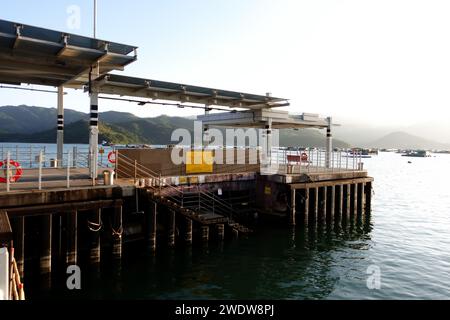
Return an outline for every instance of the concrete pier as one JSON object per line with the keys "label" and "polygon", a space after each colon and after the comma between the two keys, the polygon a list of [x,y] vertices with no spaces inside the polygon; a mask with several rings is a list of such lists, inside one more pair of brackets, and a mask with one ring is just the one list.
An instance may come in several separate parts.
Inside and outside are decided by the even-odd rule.
{"label": "concrete pier", "polygon": [[324,225],[326,220],[327,204],[327,187],[323,187],[319,188],[319,209],[318,224],[322,226],[323,225]]}

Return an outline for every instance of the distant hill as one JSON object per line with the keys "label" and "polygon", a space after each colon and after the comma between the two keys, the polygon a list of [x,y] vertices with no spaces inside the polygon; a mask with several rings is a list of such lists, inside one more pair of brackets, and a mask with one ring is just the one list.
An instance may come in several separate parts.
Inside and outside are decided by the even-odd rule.
{"label": "distant hill", "polygon": [[386,148],[409,149],[423,149],[428,150],[432,149],[443,150],[450,150],[450,145],[441,143],[426,139],[403,132],[394,132],[383,137],[369,144],[370,147],[377,148]]}
{"label": "distant hill", "polygon": [[[172,132],[180,127],[193,132],[193,117],[188,118],[161,116],[154,118],[140,118],[130,113],[109,111],[100,114],[99,131],[99,140],[119,144],[174,144],[170,140]],[[56,143],[56,109],[50,108],[19,106],[0,107],[0,142]],[[89,115],[69,109],[65,109],[65,130],[64,137],[65,143],[88,143],[89,137],[88,125]],[[309,129],[307,130],[280,130],[280,145],[285,146],[325,147],[325,132]],[[334,147],[347,147],[350,145],[335,138]]]}

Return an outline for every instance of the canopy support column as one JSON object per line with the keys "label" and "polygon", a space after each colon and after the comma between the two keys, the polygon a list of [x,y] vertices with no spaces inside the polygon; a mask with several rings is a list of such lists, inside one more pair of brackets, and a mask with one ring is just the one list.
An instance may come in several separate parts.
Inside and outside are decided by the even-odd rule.
{"label": "canopy support column", "polygon": [[98,92],[96,88],[91,88],[90,97],[90,124],[89,147],[89,155],[90,157],[89,166],[91,178],[95,179],[98,175],[98,136],[99,132],[98,127],[98,116],[99,118],[98,109]]}
{"label": "canopy support column", "polygon": [[64,94],[64,90],[63,86],[59,86],[61,87],[58,87],[57,98],[57,161],[58,167],[62,167],[63,165],[63,160],[64,138],[64,103],[63,98]]}
{"label": "canopy support column", "polygon": [[331,131],[332,123],[332,119],[333,118],[329,117],[327,119],[328,124],[327,128],[326,147],[326,168],[331,168],[332,156],[333,149],[332,142],[332,135]]}

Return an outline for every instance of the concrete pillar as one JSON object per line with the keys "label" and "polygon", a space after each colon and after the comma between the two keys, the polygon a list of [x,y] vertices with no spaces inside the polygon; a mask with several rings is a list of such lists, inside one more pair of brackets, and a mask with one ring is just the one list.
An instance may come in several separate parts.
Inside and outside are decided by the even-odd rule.
{"label": "concrete pillar", "polygon": [[289,222],[291,226],[295,226],[296,224],[296,191],[293,187],[291,190],[291,208],[289,218]]}
{"label": "concrete pillar", "polygon": [[98,160],[98,132],[99,134],[98,125],[99,112],[98,105],[98,93],[95,88],[91,88],[90,97],[90,124],[89,147],[89,158],[90,156],[89,166],[91,178],[96,179],[98,174],[98,166],[97,168]]}
{"label": "concrete pillar", "polygon": [[357,207],[357,211],[358,217],[362,217],[363,212],[364,208],[364,202],[365,198],[364,193],[364,183],[360,183],[358,186],[357,203],[358,201]]}
{"label": "concrete pillar", "polygon": [[152,202],[150,206],[150,209],[147,214],[147,228],[148,246],[151,251],[155,251],[156,250],[157,228],[157,204],[156,202]]}
{"label": "concrete pillar", "polygon": [[67,240],[66,261],[67,265],[77,265],[77,241],[78,243],[77,234],[77,216],[78,214],[76,210],[71,212],[67,213]]}
{"label": "concrete pillar", "polygon": [[324,224],[326,218],[327,206],[327,187],[321,187],[319,190],[319,214],[318,221],[319,219],[319,224]]}
{"label": "concrete pillar", "polygon": [[51,273],[52,259],[52,215],[46,215],[41,217],[41,241],[40,264],[40,268],[41,274],[47,274]]}
{"label": "concrete pillar", "polygon": [[201,228],[201,232],[202,242],[206,244],[208,243],[209,239],[209,226],[202,226]]}
{"label": "concrete pillar", "polygon": [[336,200],[335,217],[335,221],[337,221],[342,222],[343,208],[343,185],[337,185],[336,188]]}
{"label": "concrete pillar", "polygon": [[353,185],[353,214],[354,218],[356,218],[358,214],[358,185],[359,184],[355,183]]}
{"label": "concrete pillar", "polygon": [[272,120],[273,119],[269,118],[266,124],[266,131],[267,143],[266,147],[267,153],[267,164],[270,165],[271,165],[272,161],[271,159],[272,157],[271,153],[272,143]]}
{"label": "concrete pillar", "polygon": [[58,86],[57,99],[57,159],[58,167],[62,167],[63,165],[63,158],[64,136],[64,103],[63,99],[64,95],[64,89],[61,85],[59,88]]}
{"label": "concrete pillar", "polygon": [[185,218],[185,235],[184,239],[186,244],[191,245],[193,242],[193,223],[192,219],[188,218]]}
{"label": "concrete pillar", "polygon": [[327,119],[328,124],[327,128],[326,147],[326,156],[325,160],[326,164],[326,168],[331,168],[332,162],[332,151],[333,153],[332,138],[331,128],[332,126],[332,119],[333,118],[329,117]]}
{"label": "concrete pillar", "polygon": [[345,215],[347,224],[350,220],[351,204],[351,192],[350,194],[351,189],[351,185],[350,184],[346,185],[345,186]]}
{"label": "concrete pillar", "polygon": [[216,225],[217,237],[218,241],[223,242],[225,238],[225,228],[224,224],[218,224]]}
{"label": "concrete pillar", "polygon": [[90,263],[95,264],[99,264],[101,257],[101,241],[100,234],[102,225],[101,214],[103,209],[99,208],[95,209],[90,220],[90,235],[91,239],[90,244]]}
{"label": "concrete pillar", "polygon": [[122,236],[123,232],[123,211],[122,206],[118,206],[114,208],[113,229],[113,257],[116,259],[121,259],[122,255],[122,250],[123,240]]}
{"label": "concrete pillar", "polygon": [[25,219],[24,217],[20,217],[15,220],[16,227],[15,229],[13,242],[14,248],[14,254],[19,272],[22,279],[24,276],[24,271],[25,241]]}
{"label": "concrete pillar", "polygon": [[371,213],[372,191],[372,182],[368,182],[366,183],[365,192],[365,213],[368,217]]}
{"label": "concrete pillar", "polygon": [[330,226],[335,224],[335,216],[336,212],[335,208],[336,200],[336,194],[335,185],[334,185],[330,187],[329,194],[329,198],[330,200],[328,204],[328,219]]}
{"label": "concrete pillar", "polygon": [[174,247],[175,245],[175,234],[176,228],[175,211],[171,210],[169,210],[168,215],[168,246],[170,247]]}
{"label": "concrete pillar", "polygon": [[304,205],[303,218],[303,222],[305,227],[307,227],[309,224],[309,209],[310,195],[309,197],[310,189],[306,187],[305,192]]}
{"label": "concrete pillar", "polygon": [[318,189],[317,187],[312,189],[314,194],[313,201],[313,214],[314,224],[317,225],[318,221],[318,217],[319,199],[319,187]]}

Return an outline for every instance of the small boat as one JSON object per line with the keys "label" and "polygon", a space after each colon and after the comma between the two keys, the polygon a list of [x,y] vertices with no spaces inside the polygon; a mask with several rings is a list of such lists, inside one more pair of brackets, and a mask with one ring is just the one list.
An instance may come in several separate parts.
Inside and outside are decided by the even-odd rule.
{"label": "small boat", "polygon": [[431,157],[431,155],[428,151],[422,150],[415,150],[413,151],[409,151],[404,154],[401,155],[404,157]]}

